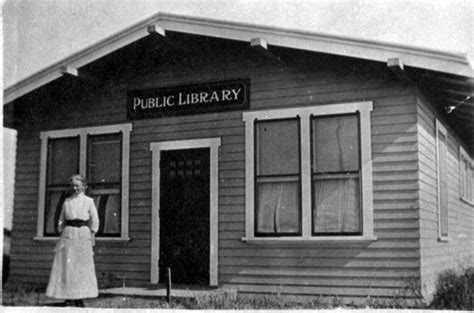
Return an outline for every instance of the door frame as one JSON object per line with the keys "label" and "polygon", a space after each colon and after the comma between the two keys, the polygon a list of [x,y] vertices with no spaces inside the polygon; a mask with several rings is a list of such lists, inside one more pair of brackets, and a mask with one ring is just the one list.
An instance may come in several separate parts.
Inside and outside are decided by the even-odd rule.
{"label": "door frame", "polygon": [[221,144],[221,137],[205,138],[185,140],[154,142],[150,143],[150,149],[152,152],[152,186],[151,209],[152,224],[151,237],[151,263],[150,280],[151,284],[156,284],[159,282],[160,226],[159,209],[160,211],[160,186],[161,172],[160,167],[161,151],[170,150],[181,150],[199,148],[210,148],[210,154],[210,219],[209,272],[210,277],[209,281],[211,286],[217,286],[218,282],[218,149]]}

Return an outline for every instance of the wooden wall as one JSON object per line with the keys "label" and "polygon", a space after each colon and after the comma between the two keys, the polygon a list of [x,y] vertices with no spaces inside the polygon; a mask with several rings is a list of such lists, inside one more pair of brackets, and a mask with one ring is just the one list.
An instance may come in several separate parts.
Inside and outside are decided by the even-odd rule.
{"label": "wooden wall", "polygon": [[[453,269],[457,270],[473,264],[474,260],[474,207],[465,202],[460,200],[460,189],[459,148],[462,144],[443,119],[440,114],[427,104],[427,100],[420,96],[417,101],[418,105],[417,113],[419,137],[420,183],[420,220],[421,272],[423,283],[423,292],[428,299],[434,290],[437,277],[440,272],[447,269]],[[436,153],[436,137],[435,118],[439,119],[448,130],[448,217],[449,241],[443,242],[438,241],[437,188]],[[467,152],[467,146],[463,146]]]}
{"label": "wooden wall", "polygon": [[[144,88],[246,77],[251,78],[251,109],[314,105],[358,101],[373,101],[372,124],[372,146],[374,193],[374,227],[377,240],[373,242],[251,244],[242,241],[245,231],[245,175],[244,126],[241,112],[215,113],[134,121],[131,137],[130,184],[130,243],[97,242],[95,257],[98,276],[108,272],[127,277],[127,285],[146,286],[150,280],[151,204],[151,142],[208,137],[222,137],[219,155],[219,284],[254,293],[278,293],[298,295],[336,295],[349,297],[392,296],[410,281],[420,277],[418,165],[417,102],[414,90],[397,82],[383,64],[285,50],[281,62],[264,57],[243,44],[226,42],[212,53],[194,54],[198,62],[168,62],[152,68],[145,63],[132,71],[128,68],[103,88],[86,88],[76,97],[62,97],[60,90],[54,96],[47,90],[37,97],[42,103],[24,100],[18,111],[24,120],[18,127],[18,151],[14,227],[12,237],[12,280],[46,285],[52,261],[54,242],[33,241],[36,232],[40,142],[39,131],[44,130],[129,122],[126,118],[126,89]],[[27,118],[29,110],[33,110],[34,122]]]}

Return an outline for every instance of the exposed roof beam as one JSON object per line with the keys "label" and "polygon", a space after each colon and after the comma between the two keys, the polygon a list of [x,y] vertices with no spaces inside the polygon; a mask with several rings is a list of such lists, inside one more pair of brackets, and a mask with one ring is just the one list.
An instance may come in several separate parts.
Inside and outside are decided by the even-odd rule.
{"label": "exposed roof beam", "polygon": [[161,37],[165,37],[166,36],[165,31],[165,29],[161,27],[157,24],[151,24],[147,26],[147,30],[150,35],[151,35],[155,34],[161,36]]}
{"label": "exposed roof beam", "polygon": [[263,39],[261,38],[252,38],[250,43],[251,47],[258,49],[268,50],[267,42]]}
{"label": "exposed roof beam", "polygon": [[79,75],[78,70],[75,68],[68,66],[64,66],[60,68],[60,73],[64,76],[69,76],[78,77]]}
{"label": "exposed roof beam", "polygon": [[60,71],[61,75],[79,79],[88,83],[96,85],[101,85],[101,80],[96,77],[93,75],[82,70],[77,70],[79,69],[69,66],[64,66],[60,68]]}
{"label": "exposed roof beam", "polygon": [[387,61],[387,65],[388,67],[396,77],[399,80],[405,83],[412,83],[412,81],[408,76],[404,68],[404,64],[400,58],[389,58]]}
{"label": "exposed roof beam", "polygon": [[267,42],[265,39],[261,38],[252,38],[250,41],[250,46],[254,49],[268,58],[277,61],[281,61],[281,59],[276,55],[270,51],[269,51],[268,47]]}

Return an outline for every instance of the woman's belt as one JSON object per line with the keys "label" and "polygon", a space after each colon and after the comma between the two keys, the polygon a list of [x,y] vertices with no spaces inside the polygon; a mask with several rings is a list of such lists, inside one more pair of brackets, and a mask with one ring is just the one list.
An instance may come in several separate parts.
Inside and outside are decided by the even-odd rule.
{"label": "woman's belt", "polygon": [[66,220],[65,225],[66,226],[79,227],[86,226],[88,225],[88,221],[86,220],[74,219],[72,220]]}

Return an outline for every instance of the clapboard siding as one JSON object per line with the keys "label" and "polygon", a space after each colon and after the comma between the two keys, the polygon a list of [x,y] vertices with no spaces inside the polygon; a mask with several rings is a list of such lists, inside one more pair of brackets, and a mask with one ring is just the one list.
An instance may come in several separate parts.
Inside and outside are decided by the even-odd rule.
{"label": "clapboard siding", "polygon": [[[396,82],[383,64],[339,58],[329,63],[307,54],[284,63],[270,62],[258,54],[244,50],[233,50],[228,54],[224,47],[220,54],[200,55],[199,65],[182,66],[165,63],[153,71],[144,64],[134,72],[124,71],[117,80],[101,89],[86,89],[83,98],[60,101],[63,108],[57,116],[45,116],[47,110],[40,110],[41,103],[32,107],[35,123],[25,124],[19,130],[15,212],[15,229],[12,235],[13,279],[27,282],[35,268],[40,274],[39,282],[46,283],[55,241],[35,241],[37,214],[36,202],[38,189],[40,149],[39,131],[130,122],[126,116],[126,91],[207,81],[215,81],[248,76],[251,81],[250,109],[265,109],[361,101],[373,101],[372,124],[372,151],[374,191],[374,227],[377,240],[372,242],[334,242],[253,244],[242,241],[245,231],[245,131],[241,111],[202,114],[132,121],[133,125],[130,141],[130,203],[129,225],[130,241],[117,243],[98,240],[95,249],[95,259],[98,276],[111,272],[120,276],[126,275],[128,285],[148,284],[150,278],[151,208],[152,179],[150,142],[212,137],[220,137],[219,160],[219,284],[235,287],[244,292],[272,292],[279,289],[282,293],[299,295],[326,294],[357,296],[378,295],[391,296],[406,283],[405,279],[420,277],[420,254],[419,205],[420,201],[418,175],[420,168],[418,161],[420,142],[417,124],[417,105],[414,89]],[[50,106],[45,98],[43,105]]]}
{"label": "clapboard siding", "polygon": [[[460,200],[459,163],[459,146],[463,144],[445,122],[443,118],[433,107],[429,106],[428,101],[420,95],[417,101],[417,111],[418,121],[417,126],[419,135],[420,183],[420,235],[421,257],[421,276],[423,283],[423,292],[428,299],[434,291],[437,276],[442,271],[448,269],[455,269],[472,264],[474,256],[472,243],[474,242],[474,231],[472,225],[474,225],[474,207]],[[448,213],[449,241],[443,242],[438,241],[438,221],[437,204],[438,194],[437,187],[436,138],[435,121],[436,117],[447,127],[448,133]]]}

